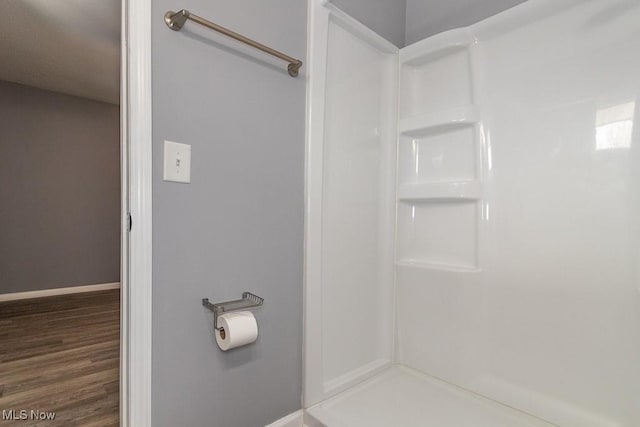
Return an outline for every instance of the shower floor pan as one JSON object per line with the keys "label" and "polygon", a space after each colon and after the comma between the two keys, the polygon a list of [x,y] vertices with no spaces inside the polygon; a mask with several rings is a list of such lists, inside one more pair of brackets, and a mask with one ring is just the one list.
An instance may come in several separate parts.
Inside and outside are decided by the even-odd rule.
{"label": "shower floor pan", "polygon": [[305,424],[310,427],[422,427],[548,427],[553,425],[524,413],[405,367],[396,366],[361,384],[308,409],[306,415]]}

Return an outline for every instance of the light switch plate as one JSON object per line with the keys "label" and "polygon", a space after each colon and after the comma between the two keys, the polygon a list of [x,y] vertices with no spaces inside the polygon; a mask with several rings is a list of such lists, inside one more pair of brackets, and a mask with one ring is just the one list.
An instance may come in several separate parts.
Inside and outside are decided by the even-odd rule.
{"label": "light switch plate", "polygon": [[164,140],[164,162],[163,177],[164,181],[168,181],[182,183],[190,183],[191,145]]}

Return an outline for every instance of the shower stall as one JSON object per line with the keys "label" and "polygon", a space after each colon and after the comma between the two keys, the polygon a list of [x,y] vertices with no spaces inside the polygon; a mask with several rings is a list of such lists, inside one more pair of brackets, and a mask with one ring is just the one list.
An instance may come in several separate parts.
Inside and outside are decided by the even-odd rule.
{"label": "shower stall", "polygon": [[443,33],[399,49],[328,2],[316,0],[310,6],[305,283],[305,369],[304,402],[310,427],[464,426],[477,427],[510,426],[634,427],[640,425],[640,129],[635,125],[640,84],[640,0],[531,0],[472,26]]}

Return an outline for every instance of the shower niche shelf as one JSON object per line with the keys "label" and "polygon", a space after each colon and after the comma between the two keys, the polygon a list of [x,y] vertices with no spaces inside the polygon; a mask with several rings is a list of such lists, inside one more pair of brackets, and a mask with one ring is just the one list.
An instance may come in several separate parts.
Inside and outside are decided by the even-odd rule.
{"label": "shower niche shelf", "polygon": [[455,107],[473,104],[473,95],[471,77],[471,66],[469,46],[474,42],[468,32],[461,30],[452,38],[450,43],[439,46],[431,40],[424,44],[416,42],[416,46],[401,54],[400,87],[400,117],[405,118],[424,113]]}
{"label": "shower niche shelf", "polygon": [[417,260],[400,260],[395,263],[396,267],[403,269],[410,269],[418,271],[427,272],[429,271],[445,273],[477,273],[483,271],[478,267],[474,267],[454,265],[440,264],[431,263]]}
{"label": "shower niche shelf", "polygon": [[401,201],[418,201],[422,200],[445,201],[450,201],[477,200],[481,198],[481,187],[479,181],[461,181],[459,182],[441,182],[419,183],[412,183],[402,184],[398,186],[397,195],[397,199]]}
{"label": "shower niche shelf", "polygon": [[[428,128],[424,131],[400,134],[398,156],[399,154],[398,174],[399,192],[403,192],[403,186],[411,185],[413,189],[417,184],[452,182],[449,193],[455,193],[465,186],[459,182],[475,181],[477,177],[478,152],[477,147],[477,129],[474,123],[457,123],[446,127]],[[470,183],[467,188],[473,187]]]}
{"label": "shower niche shelf", "polygon": [[469,104],[471,105],[459,106],[454,108],[439,110],[427,113],[424,113],[401,119],[399,122],[399,133],[409,136],[418,136],[432,133],[443,132],[449,129],[454,129],[457,127],[470,126],[480,121],[480,111],[478,106]]}
{"label": "shower niche shelf", "polygon": [[478,171],[479,159],[478,138],[481,116],[479,107],[474,104],[470,50],[474,40],[465,29],[445,35],[448,42],[444,44],[436,37],[423,43],[417,43],[400,54],[400,108],[398,149],[396,266],[400,268],[411,266],[425,269],[455,272],[478,271],[477,252],[478,205],[483,194]]}
{"label": "shower niche shelf", "polygon": [[477,269],[477,215],[478,203],[474,200],[435,200],[401,201],[398,205],[397,263],[407,263],[416,265],[447,266],[458,269]]}

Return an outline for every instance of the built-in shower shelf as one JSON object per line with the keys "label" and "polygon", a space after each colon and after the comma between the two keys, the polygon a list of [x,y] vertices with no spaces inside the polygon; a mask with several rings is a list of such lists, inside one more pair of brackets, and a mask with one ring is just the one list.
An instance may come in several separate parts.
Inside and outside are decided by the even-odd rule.
{"label": "built-in shower shelf", "polygon": [[400,133],[409,136],[418,137],[458,127],[471,125],[479,122],[480,118],[479,108],[475,105],[466,105],[468,106],[456,107],[442,111],[438,111],[411,116],[400,120],[399,127]]}
{"label": "built-in shower shelf", "polygon": [[461,265],[441,264],[425,262],[418,260],[402,259],[397,261],[396,261],[395,265],[398,267],[419,269],[424,270],[431,270],[458,273],[477,273],[482,271],[480,268]]}
{"label": "built-in shower shelf", "polygon": [[462,199],[448,200],[428,199],[422,200],[399,201],[397,212],[397,228],[396,251],[397,261],[431,265],[440,265],[467,268],[477,268],[477,220],[479,212],[477,200]]}
{"label": "built-in shower shelf", "polygon": [[412,183],[402,184],[398,186],[397,195],[398,200],[404,201],[417,200],[439,200],[443,201],[468,200],[477,200],[481,198],[481,184],[477,181],[462,181],[460,182],[445,182],[423,183]]}

